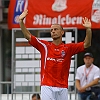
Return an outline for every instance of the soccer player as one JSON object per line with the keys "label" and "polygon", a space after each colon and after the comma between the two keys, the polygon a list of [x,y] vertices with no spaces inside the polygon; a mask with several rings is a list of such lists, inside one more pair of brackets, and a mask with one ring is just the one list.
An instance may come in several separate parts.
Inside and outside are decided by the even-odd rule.
{"label": "soccer player", "polygon": [[23,22],[23,20],[26,16],[28,14],[28,10],[25,10],[19,17],[19,22],[20,26],[25,38],[29,41],[30,44],[38,50],[41,54],[41,100],[68,100],[68,82],[69,70],[70,66],[71,58],[73,55],[83,51],[90,46],[91,46],[91,39],[92,35],[91,28],[91,23],[89,19],[84,17],[82,25],[86,28],[86,36],[84,41],[83,42],[75,43],[64,44],[62,41],[62,36],[64,33],[64,31],[60,24],[55,24],[51,25],[51,30],[50,28],[51,36],[53,40],[52,42],[44,41],[46,40],[41,40],[34,36],[28,31]]}

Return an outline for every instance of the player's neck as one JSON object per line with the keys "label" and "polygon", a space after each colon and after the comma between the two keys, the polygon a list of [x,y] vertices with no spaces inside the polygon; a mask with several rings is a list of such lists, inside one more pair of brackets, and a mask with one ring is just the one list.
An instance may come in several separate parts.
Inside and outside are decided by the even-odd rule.
{"label": "player's neck", "polygon": [[56,45],[58,45],[62,43],[62,40],[53,40],[52,44],[53,43]]}

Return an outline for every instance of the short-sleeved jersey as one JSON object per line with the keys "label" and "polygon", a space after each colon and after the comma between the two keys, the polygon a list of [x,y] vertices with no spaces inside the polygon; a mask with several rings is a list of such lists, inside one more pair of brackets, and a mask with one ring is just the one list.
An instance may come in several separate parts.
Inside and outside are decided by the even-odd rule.
{"label": "short-sleeved jersey", "polygon": [[72,43],[66,44],[62,43],[58,45],[56,45],[51,42],[46,41],[42,40],[40,40],[34,36],[32,34],[31,36],[31,40],[29,42],[32,46],[36,48],[41,54],[41,85],[43,85],[55,87],[59,87],[68,88],[68,82],[69,70],[70,66],[71,58],[73,55],[78,53],[84,51],[84,42],[76,43]]}

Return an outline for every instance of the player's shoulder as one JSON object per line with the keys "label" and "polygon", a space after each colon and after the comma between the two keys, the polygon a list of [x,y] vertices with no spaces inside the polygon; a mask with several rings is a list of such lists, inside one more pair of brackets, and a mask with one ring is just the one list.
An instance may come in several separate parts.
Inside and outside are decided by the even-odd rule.
{"label": "player's shoulder", "polygon": [[44,45],[49,45],[51,42],[44,40],[40,39],[38,40],[42,42],[40,43],[46,44]]}
{"label": "player's shoulder", "polygon": [[70,46],[74,44],[76,43],[67,43],[63,45]]}
{"label": "player's shoulder", "polygon": [[84,42],[78,42],[76,43],[66,43],[65,45],[70,48],[70,47],[73,48],[71,47],[76,47],[84,44],[82,43]]}
{"label": "player's shoulder", "polygon": [[76,43],[67,43],[65,44],[64,45],[64,46],[69,48],[74,44]]}

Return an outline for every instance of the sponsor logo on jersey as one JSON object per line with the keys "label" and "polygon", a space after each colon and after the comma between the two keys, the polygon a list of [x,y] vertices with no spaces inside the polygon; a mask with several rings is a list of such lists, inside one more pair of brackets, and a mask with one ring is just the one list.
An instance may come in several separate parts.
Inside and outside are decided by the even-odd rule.
{"label": "sponsor logo on jersey", "polygon": [[59,58],[52,58],[48,57],[47,60],[57,62],[61,62],[65,59]]}

